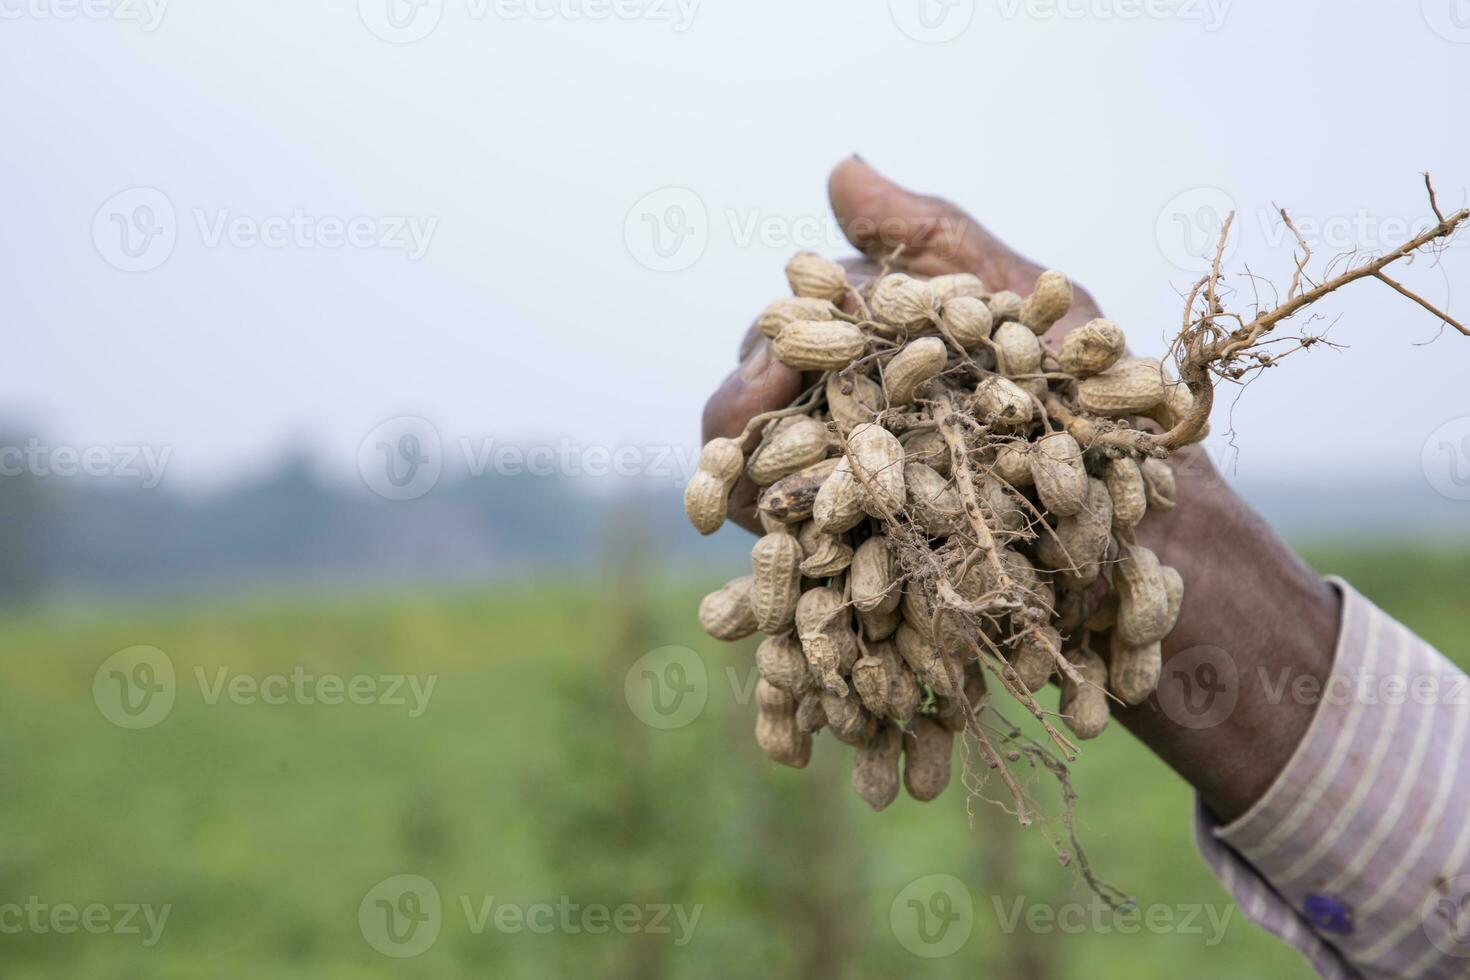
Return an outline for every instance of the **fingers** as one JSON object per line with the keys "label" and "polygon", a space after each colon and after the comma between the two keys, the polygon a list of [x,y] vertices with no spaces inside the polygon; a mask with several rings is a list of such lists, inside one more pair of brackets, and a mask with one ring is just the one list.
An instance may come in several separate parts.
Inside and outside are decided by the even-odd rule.
{"label": "fingers", "polygon": [[[916,194],[893,182],[855,155],[836,165],[829,178],[829,197],[839,224],[851,243],[872,258],[881,259],[901,244],[906,247],[895,264],[918,275],[931,276],[966,271],[979,276],[993,290],[1010,290],[1024,296],[1031,292],[1042,267],[1011,250],[958,207],[938,197]],[[1047,335],[1056,344],[1068,331],[1100,315],[1096,302],[1085,290],[1075,287],[1073,309]]]}
{"label": "fingers", "polygon": [[893,182],[855,155],[836,165],[829,178],[829,198],[839,224],[851,243],[872,258],[882,258],[901,244],[906,248],[897,263],[919,275],[931,276],[957,272],[975,273],[993,288],[1028,292],[1042,269],[1007,248],[958,207],[938,197],[916,194]]}
{"label": "fingers", "polygon": [[[727,377],[705,406],[703,417],[703,441],[718,437],[739,437],[750,418],[763,412],[784,407],[792,402],[801,392],[801,374],[782,364],[772,356],[769,341],[762,337],[753,345],[742,364]],[[760,527],[755,515],[756,485],[743,476],[734,489],[730,502],[729,518],[748,530],[759,532]]]}

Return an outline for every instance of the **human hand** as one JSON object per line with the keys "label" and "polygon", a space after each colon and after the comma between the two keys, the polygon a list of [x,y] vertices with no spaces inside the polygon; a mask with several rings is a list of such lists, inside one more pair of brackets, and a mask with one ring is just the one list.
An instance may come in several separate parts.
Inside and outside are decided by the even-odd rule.
{"label": "human hand", "polygon": [[[1299,560],[1225,483],[1199,446],[1171,456],[1177,479],[1177,505],[1173,510],[1151,512],[1137,528],[1138,541],[1182,573],[1186,596],[1177,626],[1164,643],[1164,668],[1159,691],[1138,707],[1114,706],[1114,715],[1193,785],[1221,821],[1241,815],[1272,783],[1305,733],[1314,711],[1312,705],[1268,697],[1267,680],[1285,668],[1325,681],[1330,672],[1339,624],[1339,599],[1334,589]],[[976,274],[991,288],[1029,295],[1043,267],[1015,253],[957,207],[940,198],[912,193],[886,179],[862,160],[854,156],[837,165],[828,180],[832,208],[847,237],[869,260],[853,266],[855,273],[876,273],[873,261],[904,245],[894,267],[925,278],[958,271]],[[703,437],[738,436],[753,415],[790,404],[802,391],[802,375],[771,357],[768,341],[752,330],[742,347],[742,362],[705,405]],[[1192,727],[1160,706],[1180,703],[1198,679],[1188,670],[1169,667],[1182,654],[1205,648],[1229,658],[1234,668],[1234,708],[1207,727]],[[1054,350],[1066,333],[1101,314],[1089,292],[1077,287],[1070,312],[1045,337]],[[755,485],[743,477],[729,502],[731,519],[756,532]]]}

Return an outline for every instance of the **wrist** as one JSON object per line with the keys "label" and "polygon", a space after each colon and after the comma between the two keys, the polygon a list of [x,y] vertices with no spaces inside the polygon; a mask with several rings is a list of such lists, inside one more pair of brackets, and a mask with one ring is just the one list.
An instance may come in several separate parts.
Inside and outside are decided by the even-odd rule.
{"label": "wrist", "polygon": [[1216,477],[1180,482],[1180,509],[1161,517],[1149,543],[1165,562],[1179,568],[1185,579],[1185,598],[1178,626],[1164,644],[1164,665],[1158,691],[1143,706],[1116,710],[1120,721],[1191,784],[1219,819],[1227,822],[1244,813],[1274,782],[1307,732],[1317,705],[1288,694],[1302,676],[1324,685],[1331,672],[1340,621],[1341,600],[1335,588],[1309,568]]}

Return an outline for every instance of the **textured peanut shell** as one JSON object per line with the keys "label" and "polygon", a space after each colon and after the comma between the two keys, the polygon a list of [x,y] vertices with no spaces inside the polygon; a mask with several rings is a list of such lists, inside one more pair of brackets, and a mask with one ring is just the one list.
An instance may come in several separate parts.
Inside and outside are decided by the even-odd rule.
{"label": "textured peanut shell", "polygon": [[732,485],[739,477],[744,467],[745,458],[738,442],[731,438],[718,437],[709,441],[702,449],[697,464],[697,470],[711,475],[728,485]]}
{"label": "textured peanut shell", "polygon": [[813,687],[809,667],[799,641],[791,632],[766,637],[758,647],[756,655],[757,666],[762,678],[772,686],[798,699]]}
{"label": "textured peanut shell", "polygon": [[797,605],[795,622],[803,650],[815,678],[829,691],[845,693],[848,687],[842,677],[849,672],[858,655],[856,638],[852,631],[848,611],[844,609],[841,593],[829,587],[818,587],[803,593]]}
{"label": "textured peanut shell", "polygon": [[790,696],[762,680],[757,683],[756,693],[757,707],[756,739],[763,751],[776,762],[796,768],[803,768],[810,762],[811,738],[799,730],[796,720],[796,703]]}
{"label": "textured peanut shell", "polygon": [[1052,627],[1039,627],[1035,632],[1021,635],[1012,649],[1009,663],[1016,683],[1030,693],[1036,693],[1046,686],[1055,670],[1056,661],[1048,651],[1047,643],[1056,649],[1060,649],[1060,636]]}
{"label": "textured peanut shell", "polygon": [[1037,494],[1044,506],[1055,516],[1064,517],[1075,515],[1082,509],[1087,497],[1087,478],[1081,447],[1069,433],[1061,432],[1047,435],[1037,441],[1028,456],[1032,478]]}
{"label": "textured peanut shell", "polygon": [[1087,490],[1083,507],[1073,516],[1059,519],[1054,536],[1044,534],[1037,551],[1038,557],[1049,569],[1063,573],[1071,584],[1078,586],[1095,581],[1100,573],[1099,563],[1105,555],[1111,538],[1112,516],[1112,500],[1104,482],[1095,478],[1087,478]]}
{"label": "textured peanut shell", "polygon": [[938,306],[929,283],[915,279],[903,273],[895,273],[883,277],[875,283],[867,305],[878,321],[901,330],[910,330],[924,326],[934,316]]}
{"label": "textured peanut shell", "polygon": [[1012,291],[1004,290],[995,293],[988,298],[987,304],[992,314],[994,323],[998,325],[1004,322],[1018,320],[1024,303],[1024,298]]}
{"label": "textured peanut shell", "polygon": [[701,451],[696,472],[685,489],[684,498],[686,517],[701,534],[711,534],[722,526],[727,516],[729,495],[745,464],[744,455],[736,441],[728,438],[717,438],[709,441]]}
{"label": "textured peanut shell", "polygon": [[983,671],[978,662],[972,662],[965,667],[963,697],[936,697],[936,720],[948,730],[957,734],[964,731],[973,717],[974,712],[984,703],[987,693],[987,687]]}
{"label": "textured peanut shell", "polygon": [[903,505],[905,498],[904,471],[904,450],[897,437],[875,422],[854,427],[847,440],[852,454],[848,464],[858,466],[866,479],[866,485],[859,483],[859,491],[863,507],[870,516],[879,517],[896,512]]}
{"label": "textured peanut shell", "polygon": [[890,406],[908,405],[915,400],[923,386],[936,377],[944,370],[947,358],[947,351],[943,340],[936,337],[925,337],[908,342],[889,362],[883,373],[883,382]]}
{"label": "textured peanut shell", "polygon": [[956,663],[942,652],[934,643],[927,641],[910,624],[904,623],[899,626],[894,638],[895,645],[900,655],[919,680],[930,687],[935,693],[948,696],[953,695],[962,679]]}
{"label": "textured peanut shell", "polygon": [[930,537],[944,536],[954,532],[963,518],[963,504],[957,489],[944,477],[927,465],[920,463],[905,463],[904,470],[907,504],[910,514]]}
{"label": "textured peanut shell", "polygon": [[916,716],[923,699],[923,691],[914,675],[905,668],[894,672],[890,672],[889,699],[889,718],[906,723]]}
{"label": "textured peanut shell", "polygon": [[818,420],[808,417],[793,417],[789,424],[781,426],[752,457],[747,467],[747,473],[758,486],[765,487],[784,477],[822,460],[831,449],[832,439],[825,425]]}
{"label": "textured peanut shell", "polygon": [[990,294],[984,282],[976,275],[965,273],[954,273],[937,276],[929,280],[930,289],[936,300],[942,305],[962,297],[985,300]]}
{"label": "textured peanut shell", "polygon": [[843,456],[832,474],[826,480],[816,494],[811,516],[816,527],[824,533],[837,535],[845,533],[858,525],[866,518],[861,487],[851,473],[849,459]]}
{"label": "textured peanut shell", "polygon": [[858,747],[854,757],[852,784],[859,797],[876,811],[881,811],[896,799],[900,784],[899,761],[903,751],[903,732],[894,725],[886,724],[880,727],[870,741]]}
{"label": "textured peanut shell", "polygon": [[947,478],[951,471],[951,457],[948,445],[937,431],[929,430],[921,430],[899,437],[906,454],[906,461],[923,463]]}
{"label": "textured peanut shell", "polygon": [[917,633],[925,642],[933,643],[935,639],[933,629],[933,609],[929,598],[921,584],[912,581],[907,584],[902,593],[901,606],[905,624]]}
{"label": "textured peanut shell", "polygon": [[1098,606],[1088,617],[1083,624],[1086,630],[1100,632],[1110,630],[1116,625],[1117,609],[1117,597],[1115,592],[1109,591],[1103,598]]}
{"label": "textured peanut shell", "polygon": [[884,406],[884,394],[880,384],[863,375],[855,374],[849,379],[852,389],[850,394],[843,391],[844,381],[840,374],[834,373],[826,380],[825,389],[829,412],[843,432],[847,432],[857,425],[873,421]]}
{"label": "textured peanut shell", "polygon": [[859,611],[893,611],[901,602],[901,589],[897,573],[897,566],[890,541],[882,534],[872,536],[859,545],[855,551],[849,577],[853,604]]}
{"label": "textured peanut shell", "polygon": [[1145,515],[1147,510],[1147,497],[1143,475],[1136,461],[1127,457],[1109,460],[1105,476],[1105,480],[1112,502],[1112,525],[1115,530],[1125,530],[1135,527]]}
{"label": "textured peanut shell", "polygon": [[848,287],[845,270],[838,263],[811,252],[803,252],[793,256],[786,266],[786,273],[789,285],[796,296],[829,300],[837,299]]}
{"label": "textured peanut shell", "polygon": [[1104,372],[1082,380],[1078,385],[1078,402],[1084,411],[1101,416],[1142,415],[1155,408],[1165,399],[1167,392],[1162,371],[1157,361],[1146,359],[1130,359],[1118,363]]}
{"label": "textured peanut shell", "polygon": [[1113,585],[1118,594],[1119,606],[1115,631],[1123,642],[1130,646],[1141,647],[1160,641],[1169,631],[1169,600],[1160,564],[1153,552],[1143,546],[1124,544],[1120,547],[1119,559],[1113,570]]}
{"label": "textured peanut shell", "polygon": [[815,500],[821,487],[836,469],[840,461],[836,458],[829,458],[779,480],[760,495],[759,508],[762,515],[783,523],[791,524],[806,520],[812,516]]}
{"label": "textured peanut shell", "polygon": [[1080,685],[1063,676],[1060,709],[1065,724],[1079,739],[1091,739],[1102,733],[1108,722],[1110,714],[1106,693],[1108,670],[1101,657],[1090,651],[1080,650],[1068,657],[1086,683]]}
{"label": "textured peanut shell", "polygon": [[684,504],[686,516],[694,528],[704,535],[712,534],[722,526],[727,518],[730,487],[712,474],[700,471],[691,478],[684,491]]}
{"label": "textured peanut shell", "polygon": [[822,691],[813,689],[802,696],[798,703],[797,709],[795,713],[795,720],[798,731],[808,734],[812,734],[826,727],[827,721],[822,704]]}
{"label": "textured peanut shell", "polygon": [[942,306],[941,323],[955,341],[967,350],[973,350],[991,336],[995,321],[989,306],[981,299],[971,296],[960,296],[945,301]]}
{"label": "textured peanut shell", "polygon": [[1140,462],[1140,470],[1144,480],[1148,508],[1161,512],[1173,509],[1176,497],[1176,481],[1172,468],[1165,460],[1149,457]]}
{"label": "textured peanut shell", "polygon": [[1100,318],[1093,320],[1071,332],[1063,339],[1058,358],[1063,371],[1081,379],[1099,374],[1114,366],[1125,353],[1126,339],[1121,329],[1110,320]]}
{"label": "textured peanut shell", "polygon": [[850,691],[842,696],[828,691],[822,695],[822,704],[828,725],[836,738],[848,745],[861,746],[873,738],[877,731],[877,719],[869,712],[863,708],[857,695]]}
{"label": "textured peanut shell", "polygon": [[886,640],[892,637],[903,620],[901,612],[897,609],[885,611],[880,609],[875,611],[857,611],[857,617],[865,638],[870,642]]}
{"label": "textured peanut shell", "polygon": [[851,673],[852,685],[865,708],[877,717],[886,717],[888,712],[888,681],[886,665],[882,659],[874,656],[861,657],[854,665]]}
{"label": "textured peanut shell", "polygon": [[1018,320],[1036,335],[1043,334],[1067,313],[1073,301],[1073,288],[1066,276],[1054,270],[1047,270],[1039,276],[1032,294],[1023,303],[1017,315]]}
{"label": "textured peanut shell", "polygon": [[770,715],[758,712],[755,732],[758,745],[768,757],[779,764],[802,770],[809,764],[812,748],[812,737],[800,731],[795,715]]}
{"label": "textured peanut shell", "polygon": [[797,603],[800,596],[802,549],[795,536],[783,530],[761,537],[752,548],[752,585],[750,601],[759,630],[768,634],[784,632],[793,628]]}
{"label": "textured peanut shell", "polygon": [[796,370],[837,370],[845,367],[862,354],[866,342],[861,330],[854,325],[839,321],[797,321],[786,326],[772,342],[772,352],[781,363]]}
{"label": "textured peanut shell", "polygon": [[1043,352],[1038,336],[1021,323],[1009,322],[996,327],[992,338],[998,358],[998,370],[1010,377],[1034,374],[1040,370]]}
{"label": "textured peanut shell", "polygon": [[800,573],[807,578],[828,578],[838,575],[850,567],[855,550],[840,537],[821,532],[813,522],[808,521],[802,524],[798,533],[798,540],[801,545],[804,557],[800,565]]}
{"label": "textured peanut shell", "polygon": [[757,326],[761,333],[768,338],[775,338],[786,325],[798,321],[834,320],[834,308],[830,300],[796,297],[777,299],[767,306],[757,319]]}
{"label": "textured peanut shell", "polygon": [[904,759],[904,785],[911,797],[922,802],[932,801],[942,793],[950,781],[953,734],[937,722],[927,717],[919,717],[911,724],[903,741]]}
{"label": "textured peanut shell", "polygon": [[1023,489],[1032,485],[1029,454],[1025,448],[1014,445],[1004,445],[997,451],[993,468],[994,475],[1016,489]]}
{"label": "textured peanut shell", "polygon": [[1160,571],[1164,583],[1167,599],[1167,608],[1166,619],[1167,625],[1166,636],[1172,631],[1177,623],[1182,606],[1184,594],[1184,584],[1181,575],[1177,569],[1169,566],[1161,566]]}
{"label": "textured peanut shell", "polygon": [[742,576],[731,581],[702,600],[698,612],[698,619],[703,629],[711,636],[722,641],[731,642],[741,639],[757,631],[758,625],[750,600],[753,584],[752,576]]}
{"label": "textured peanut shell", "polygon": [[1028,392],[1009,379],[993,374],[981,381],[977,387],[973,399],[973,411],[981,422],[1005,428],[1013,428],[1023,426],[1030,422],[1033,416],[1033,398]]}
{"label": "textured peanut shell", "polygon": [[1123,641],[1115,632],[1111,641],[1109,671],[1109,689],[1124,703],[1133,707],[1142,703],[1157,689],[1162,667],[1161,643],[1157,642],[1143,646],[1132,646]]}

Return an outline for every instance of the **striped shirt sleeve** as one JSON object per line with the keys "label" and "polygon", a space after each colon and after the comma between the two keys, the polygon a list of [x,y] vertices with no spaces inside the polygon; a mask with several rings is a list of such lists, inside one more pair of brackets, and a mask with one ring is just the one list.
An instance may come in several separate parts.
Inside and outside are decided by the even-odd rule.
{"label": "striped shirt sleeve", "polygon": [[1470,768],[1462,764],[1470,722],[1470,679],[1438,652],[1340,581],[1333,581],[1343,595],[1343,616],[1331,678],[1319,691],[1290,685],[1290,677],[1268,679],[1267,688],[1286,697],[1314,697],[1319,704],[1306,736],[1272,787],[1244,816],[1220,827],[1202,805],[1196,809],[1196,838],[1202,854],[1248,918],[1297,948],[1323,977],[1422,980],[1470,977]]}

